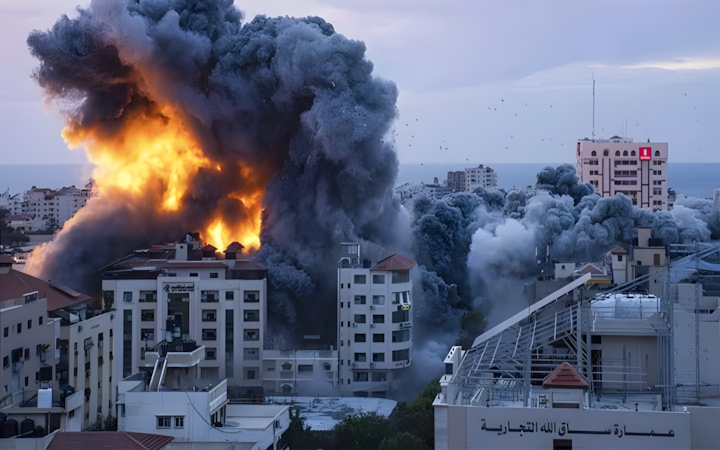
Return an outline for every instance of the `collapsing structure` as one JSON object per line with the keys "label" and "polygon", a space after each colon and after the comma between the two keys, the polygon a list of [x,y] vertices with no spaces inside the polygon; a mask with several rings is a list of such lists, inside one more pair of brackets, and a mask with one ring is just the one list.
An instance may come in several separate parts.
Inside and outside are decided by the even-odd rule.
{"label": "collapsing structure", "polygon": [[[473,448],[600,448],[633,447],[662,448],[703,448],[704,444],[720,440],[718,427],[702,428],[701,423],[720,420],[720,371],[716,368],[720,360],[720,299],[715,287],[720,265],[714,263],[720,247],[712,247],[677,259],[663,271],[650,273],[589,299],[581,294],[592,275],[586,274],[478,337],[468,351],[453,347],[445,360],[447,374],[441,379],[442,391],[435,401],[436,449]],[[663,292],[661,297],[636,288],[649,285]],[[670,253],[681,254],[688,249],[673,248]]]}

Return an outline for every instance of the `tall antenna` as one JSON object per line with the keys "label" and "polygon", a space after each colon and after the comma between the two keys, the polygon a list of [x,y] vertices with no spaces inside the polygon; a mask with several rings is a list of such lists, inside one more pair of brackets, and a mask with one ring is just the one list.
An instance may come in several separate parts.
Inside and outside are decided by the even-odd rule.
{"label": "tall antenna", "polygon": [[592,131],[593,141],[595,138],[594,126],[595,118],[595,85],[594,72],[593,74],[593,108],[592,127]]}

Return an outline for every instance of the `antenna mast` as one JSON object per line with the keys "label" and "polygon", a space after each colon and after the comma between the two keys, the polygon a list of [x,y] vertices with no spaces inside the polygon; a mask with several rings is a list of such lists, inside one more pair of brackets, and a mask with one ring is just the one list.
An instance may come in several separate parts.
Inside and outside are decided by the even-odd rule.
{"label": "antenna mast", "polygon": [[595,118],[595,85],[594,72],[593,74],[593,110],[592,127],[592,131],[593,141],[595,138],[594,126]]}

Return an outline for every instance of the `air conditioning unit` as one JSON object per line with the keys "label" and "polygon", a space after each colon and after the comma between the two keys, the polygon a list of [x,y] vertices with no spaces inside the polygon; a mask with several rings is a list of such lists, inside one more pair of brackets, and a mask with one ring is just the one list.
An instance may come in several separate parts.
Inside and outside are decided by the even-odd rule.
{"label": "air conditioning unit", "polygon": [[101,339],[98,343],[98,348],[103,348],[104,346],[104,341],[102,340]]}
{"label": "air conditioning unit", "polygon": [[353,322],[352,327],[355,327],[353,328],[357,327],[357,323]]}
{"label": "air conditioning unit", "polygon": [[370,305],[370,310],[375,310],[375,306],[374,305]]}
{"label": "air conditioning unit", "polygon": [[375,324],[370,324],[370,328],[375,328]]}
{"label": "air conditioning unit", "polygon": [[375,363],[370,363],[370,367],[371,369],[375,368]]}

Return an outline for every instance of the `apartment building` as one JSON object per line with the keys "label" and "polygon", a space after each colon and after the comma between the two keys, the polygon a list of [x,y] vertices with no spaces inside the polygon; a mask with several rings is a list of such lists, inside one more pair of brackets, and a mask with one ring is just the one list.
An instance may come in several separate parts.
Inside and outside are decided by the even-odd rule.
{"label": "apartment building", "polygon": [[582,183],[591,183],[602,197],[606,197],[621,193],[630,198],[639,208],[668,211],[668,143],[641,143],[633,142],[633,138],[624,138],[615,135],[609,139],[582,139],[577,142],[577,158],[576,169]]}
{"label": "apartment building", "polygon": [[271,350],[265,349],[263,353],[263,394],[301,395],[306,396],[335,396],[338,383],[338,367],[339,363],[337,350]]}
{"label": "apartment building", "polygon": [[[10,268],[12,264],[12,258],[0,256],[0,325],[2,331],[0,351],[4,362],[0,378],[3,394],[0,401],[0,407],[6,416],[31,417],[51,430],[84,431],[100,418],[106,418],[114,409],[112,393],[112,353],[105,350],[105,342],[109,341],[111,348],[113,336],[112,324],[113,314],[96,310],[94,299],[55,282],[47,282]],[[46,424],[44,414],[50,415]]]}
{"label": "apartment building", "polygon": [[364,397],[384,397],[389,394],[391,383],[397,378],[400,370],[411,365],[412,341],[412,288],[410,280],[410,271],[415,265],[415,261],[396,252],[372,266],[370,260],[361,260],[359,244],[341,244],[347,255],[338,262],[338,283],[337,287],[338,317],[339,386],[342,394]]}
{"label": "apartment building", "polygon": [[146,353],[154,351],[160,343],[169,343],[171,349],[181,349],[189,340],[205,347],[204,359],[199,365],[201,378],[207,380],[227,380],[230,386],[260,389],[264,331],[266,327],[267,268],[261,264],[241,258],[242,245],[234,242],[225,252],[225,259],[219,259],[216,252],[208,246],[201,247],[199,234],[193,232],[177,242],[139,250],[103,269],[103,301],[115,308],[114,327],[122,337],[115,340],[112,349],[114,355],[113,378],[119,380],[141,371],[151,372],[154,363],[146,358]]}
{"label": "apartment building", "polygon": [[6,204],[12,215],[25,217],[27,222],[22,230],[29,231],[44,230],[54,228],[60,228],[78,212],[81,208],[85,206],[88,200],[95,195],[94,186],[95,181],[91,180],[84,188],[79,189],[73,186],[56,189],[38,188],[34,186],[23,194],[22,198],[18,195],[10,197],[8,193]]}
{"label": "apartment building", "polygon": [[462,171],[448,172],[447,178],[444,183],[455,192],[470,192],[479,187],[486,189],[492,189],[497,188],[497,173],[491,168],[481,164],[477,167],[471,168],[467,168]]}

